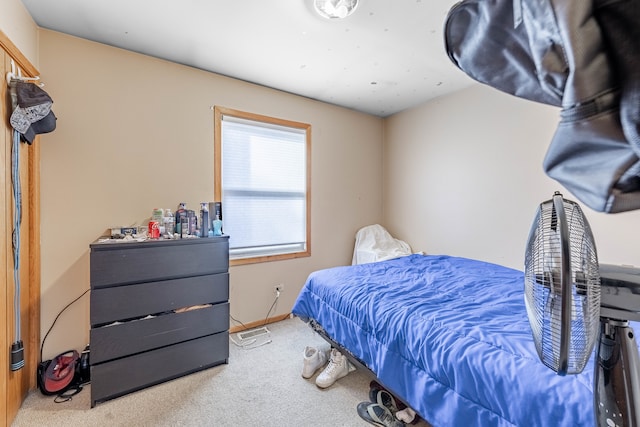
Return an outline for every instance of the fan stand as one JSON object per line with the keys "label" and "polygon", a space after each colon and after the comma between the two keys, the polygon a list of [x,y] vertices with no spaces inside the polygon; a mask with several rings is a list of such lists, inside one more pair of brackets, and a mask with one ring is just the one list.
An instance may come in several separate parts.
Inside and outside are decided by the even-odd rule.
{"label": "fan stand", "polygon": [[[593,234],[578,204],[562,198],[561,193],[555,192],[552,199],[540,204],[530,232],[525,255],[525,301],[535,343],[541,361],[560,375],[581,373],[592,350],[596,346],[593,385],[595,421],[599,427],[640,427],[640,360],[639,351],[629,321],[640,321],[640,268],[602,264],[598,264]],[[573,300],[574,292],[579,298],[576,306]]]}
{"label": "fan stand", "polygon": [[629,320],[640,320],[640,269],[637,268],[600,264],[601,286],[601,303],[600,332],[596,350],[596,357],[594,365],[594,404],[596,420],[599,426],[614,427],[640,427],[640,357],[633,329],[629,324]]}

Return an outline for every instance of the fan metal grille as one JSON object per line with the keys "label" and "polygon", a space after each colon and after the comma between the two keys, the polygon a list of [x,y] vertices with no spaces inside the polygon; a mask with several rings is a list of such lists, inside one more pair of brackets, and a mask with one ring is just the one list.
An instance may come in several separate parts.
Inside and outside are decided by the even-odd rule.
{"label": "fan metal grille", "polygon": [[[600,281],[596,249],[591,229],[578,204],[564,199],[556,192],[555,199],[559,197],[564,209],[555,209],[553,199],[540,204],[530,232],[525,259],[525,303],[538,355],[543,363],[561,375],[580,373],[588,361],[598,334],[600,302]],[[570,298],[569,310],[571,314],[565,312],[565,322],[563,322],[563,296],[562,283],[563,277],[570,278],[564,295]],[[562,250],[563,241],[568,243],[568,252]],[[569,351],[563,355],[561,349],[564,344]],[[562,222],[566,224],[566,235],[563,231]]]}

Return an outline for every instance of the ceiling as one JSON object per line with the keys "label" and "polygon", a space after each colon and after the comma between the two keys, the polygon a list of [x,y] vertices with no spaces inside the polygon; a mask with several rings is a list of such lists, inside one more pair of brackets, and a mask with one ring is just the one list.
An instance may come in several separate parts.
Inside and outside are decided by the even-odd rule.
{"label": "ceiling", "polygon": [[21,0],[35,21],[41,27],[175,62],[378,116],[385,117],[472,84],[472,80],[452,64],[444,50],[443,27],[448,10],[459,0],[362,0],[354,13],[343,20],[328,20],[315,14],[312,0],[55,0]]}

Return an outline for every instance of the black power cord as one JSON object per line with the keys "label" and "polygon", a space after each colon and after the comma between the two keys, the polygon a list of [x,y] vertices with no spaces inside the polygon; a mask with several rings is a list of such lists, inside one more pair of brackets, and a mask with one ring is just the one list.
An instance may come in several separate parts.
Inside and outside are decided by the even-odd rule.
{"label": "black power cord", "polygon": [[42,357],[44,345],[47,338],[47,337],[53,328],[58,319],[64,311],[81,298],[88,292],[91,290],[87,289],[79,296],[64,307],[58,314],[54,320],[52,324],[45,335],[42,341],[40,351],[40,362],[42,362]]}

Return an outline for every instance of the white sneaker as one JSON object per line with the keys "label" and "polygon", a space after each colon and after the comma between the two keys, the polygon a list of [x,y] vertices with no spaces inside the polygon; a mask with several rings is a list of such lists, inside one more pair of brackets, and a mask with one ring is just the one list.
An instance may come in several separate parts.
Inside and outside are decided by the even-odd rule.
{"label": "white sneaker", "polygon": [[316,348],[307,346],[304,351],[304,360],[302,374],[302,378],[308,379],[312,377],[318,369],[322,367],[326,364],[327,360],[327,356],[325,352]]}
{"label": "white sneaker", "polygon": [[408,407],[404,409],[396,412],[395,415],[397,419],[406,423],[412,423],[414,420],[416,416],[416,412],[410,408]]}
{"label": "white sneaker", "polygon": [[354,371],[355,367],[349,362],[345,356],[340,353],[337,349],[332,349],[329,363],[324,370],[320,373],[316,379],[316,385],[321,388],[326,388],[330,386],[339,379],[345,376],[350,372]]}

